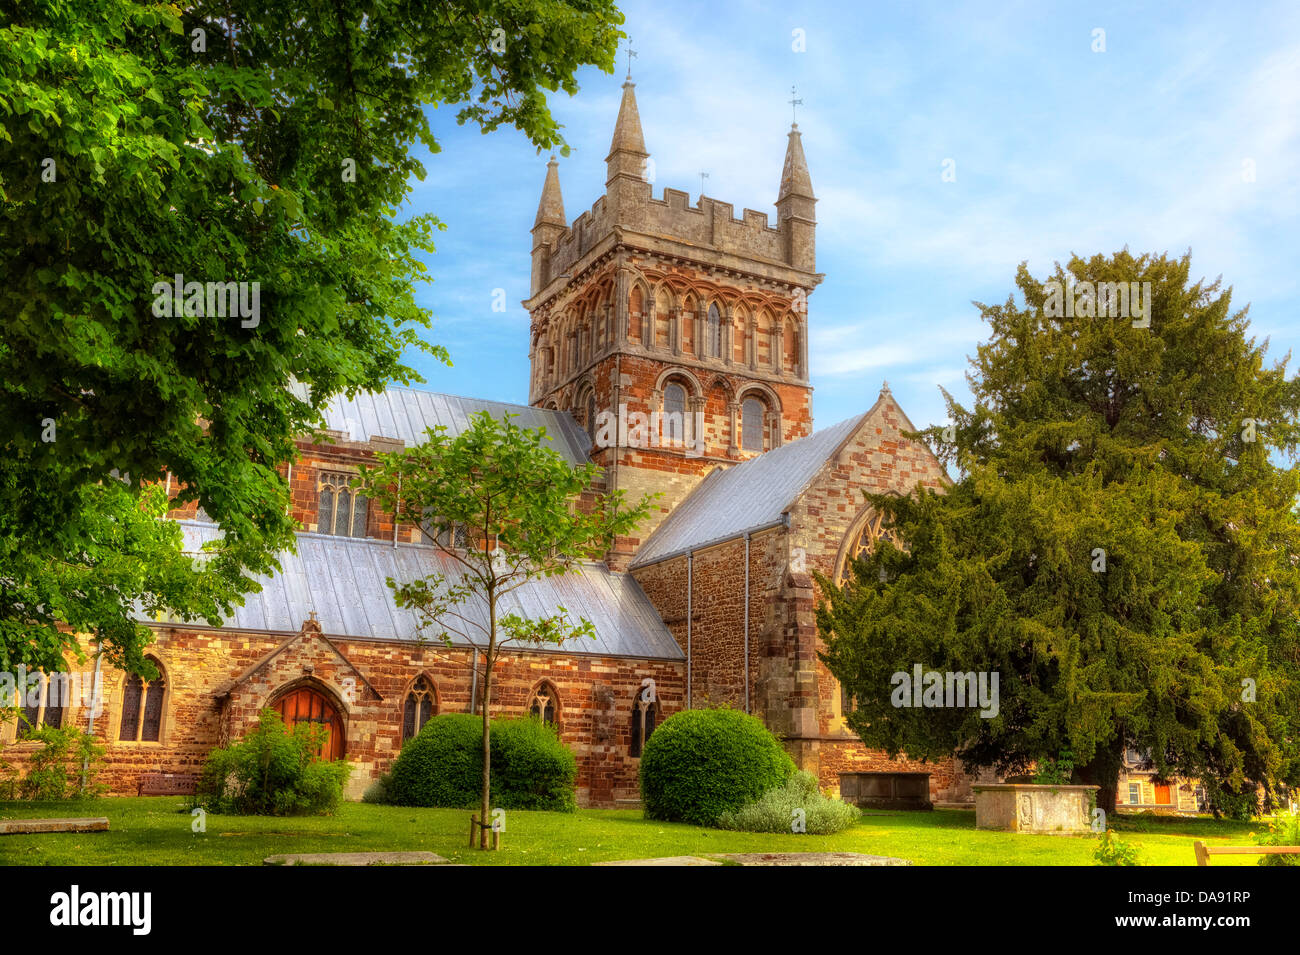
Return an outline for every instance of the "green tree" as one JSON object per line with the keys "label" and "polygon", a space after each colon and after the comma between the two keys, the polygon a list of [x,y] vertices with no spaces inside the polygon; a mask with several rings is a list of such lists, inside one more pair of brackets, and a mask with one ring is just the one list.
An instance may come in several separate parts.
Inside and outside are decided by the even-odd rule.
{"label": "green tree", "polygon": [[[1159,775],[1201,778],[1213,799],[1296,782],[1300,703],[1300,527],[1295,508],[1300,478],[1295,467],[1300,382],[1286,375],[1286,359],[1267,367],[1264,345],[1247,336],[1246,310],[1230,311],[1230,289],[1189,280],[1190,258],[1134,257],[1125,250],[1110,257],[1074,258],[1052,276],[1058,294],[1070,287],[1074,315],[1057,314],[1053,285],[1034,279],[1022,263],[1015,280],[1024,301],[979,307],[993,334],[971,362],[972,410],[946,396],[953,424],[922,432],[962,477],[946,491],[868,497],[894,525],[906,549],[885,544],[856,565],[853,580],[840,589],[823,580],[829,596],[817,613],[828,665],[855,698],[847,722],[868,744],[932,759],[956,752],[966,762],[1010,772],[1069,750],[1079,779],[1101,786],[1099,804],[1111,811],[1126,746],[1148,752]],[[997,716],[982,719],[977,710],[894,707],[890,676],[918,664],[940,671],[999,673],[1001,698]],[[1147,312],[1097,317],[1102,283],[1151,283]]]}
{"label": "green tree", "polygon": [[[76,646],[58,624],[98,627],[113,653],[135,659],[146,632],[125,624],[134,598],[156,599],[186,616],[203,616],[230,596],[231,578],[211,578],[201,594],[176,578],[173,590],[117,589],[111,568],[145,549],[177,573],[188,563],[178,549],[133,521],[135,505],[115,491],[90,491],[121,479],[135,491],[171,472],[185,501],[197,501],[226,533],[220,549],[247,571],[266,572],[293,539],[281,466],[293,457],[295,439],[319,425],[319,411],[332,396],[417,380],[401,356],[413,348],[448,357],[420,337],[431,316],[413,297],[440,224],[431,214],[397,218],[415,179],[426,174],[412,147],[439,152],[426,110],[451,105],[459,123],[518,127],[539,149],[565,146],[545,101],[547,91],[576,91],[575,71],[587,63],[612,71],[621,17],[610,0],[494,0],[429,4],[396,0],[271,0],[170,4],[124,0],[0,0],[0,448],[0,654],[5,665],[48,663],[60,646]],[[204,284],[202,294],[169,292],[177,277]],[[108,542],[97,530],[116,521],[126,534]]]}
{"label": "green tree", "polygon": [[[490,731],[493,672],[506,646],[541,647],[595,635],[591,621],[570,618],[566,607],[538,617],[501,612],[501,600],[533,580],[582,571],[581,562],[603,559],[615,537],[631,534],[649,513],[650,497],[628,506],[621,491],[594,496],[590,486],[601,470],[592,462],[576,469],[545,443],[545,429],[527,429],[483,411],[472,416],[465,430],[453,437],[441,426],[429,430],[423,444],[380,457],[376,468],[362,468],[356,482],[383,509],[401,521],[418,525],[455,569],[450,575],[438,572],[410,581],[387,580],[398,606],[416,612],[422,631],[430,631],[450,647],[458,640],[475,648],[474,680],[481,680],[482,754],[481,822],[490,819]],[[467,536],[468,547],[456,547],[457,527]],[[480,834],[482,848],[489,846],[486,828]]]}

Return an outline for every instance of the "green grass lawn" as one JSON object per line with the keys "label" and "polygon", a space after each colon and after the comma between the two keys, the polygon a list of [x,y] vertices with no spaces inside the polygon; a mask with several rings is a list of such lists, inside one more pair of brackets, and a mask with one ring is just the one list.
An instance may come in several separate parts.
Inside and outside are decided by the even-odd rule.
{"label": "green grass lawn", "polygon": [[[147,797],[52,803],[0,802],[0,818],[108,816],[111,830],[105,833],[0,836],[0,865],[257,865],[268,855],[295,852],[430,850],[456,862],[479,864],[587,864],[598,861],[729,852],[786,851],[849,851],[906,858],[918,865],[1091,865],[1096,839],[1086,837],[1020,835],[976,830],[974,812],[958,810],[867,815],[853,828],[833,836],[747,834],[645,820],[639,810],[581,810],[573,814],[510,811],[499,853],[467,849],[469,813],[462,810],[416,809],[345,802],[336,816],[283,818],[207,815],[205,833],[194,834],[181,798]],[[1127,841],[1138,843],[1146,865],[1194,865],[1192,842],[1198,838],[1210,844],[1247,845],[1263,824],[1194,819],[1120,816],[1112,826]],[[1214,865],[1255,864],[1255,857],[1215,857]]]}

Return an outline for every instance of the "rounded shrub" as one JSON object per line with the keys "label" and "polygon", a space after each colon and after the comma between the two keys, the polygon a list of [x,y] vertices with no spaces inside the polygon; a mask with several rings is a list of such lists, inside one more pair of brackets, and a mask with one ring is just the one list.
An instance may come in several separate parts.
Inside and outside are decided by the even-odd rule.
{"label": "rounded shrub", "polygon": [[812,773],[797,771],[785,782],[735,812],[724,812],[717,821],[720,828],[751,832],[778,833],[804,833],[818,835],[832,834],[848,828],[858,820],[860,812],[855,806],[822,794],[817,779]]}
{"label": "rounded shrub", "polygon": [[[453,808],[478,808],[481,797],[482,761],[482,718],[474,714],[448,714],[432,717],[414,738],[407,742],[384,780],[384,800],[400,805]],[[533,717],[521,719],[497,719],[491,723],[491,801],[493,808],[571,811],[575,808],[576,759],[571,751],[560,741],[554,729]]]}
{"label": "rounded shrub", "polygon": [[430,718],[417,735],[406,742],[393,766],[387,786],[387,798],[396,805],[460,808],[473,808],[480,799],[482,766],[481,740],[482,726],[481,717],[474,714],[444,714]]}
{"label": "rounded shrub", "polygon": [[491,780],[493,805],[509,809],[527,809],[561,811],[573,811],[576,807],[574,788],[576,777],[576,760],[574,754],[559,739],[555,729],[536,718],[493,721],[491,732]]}
{"label": "rounded shrub", "polygon": [[731,709],[683,710],[661,724],[645,743],[640,764],[640,789],[647,818],[713,826],[723,813],[736,811],[784,783],[795,771],[794,762],[759,719]]}

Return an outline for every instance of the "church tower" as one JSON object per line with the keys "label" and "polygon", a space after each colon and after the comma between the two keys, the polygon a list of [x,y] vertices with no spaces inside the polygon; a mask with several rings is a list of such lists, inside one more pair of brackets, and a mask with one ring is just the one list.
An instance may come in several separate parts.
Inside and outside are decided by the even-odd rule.
{"label": "church tower", "polygon": [[608,559],[621,570],[656,525],[711,470],[741,461],[811,433],[811,388],[809,384],[807,297],[824,277],[815,271],[815,198],[797,124],[790,129],[776,203],[777,223],[770,226],[767,214],[747,209],[736,219],[732,205],[704,196],[692,207],[687,192],[666,188],[657,200],[632,81],[625,82],[607,162],[606,189],[593,206],[567,225],[556,160],[549,161],[532,235],[532,285],[525,307],[530,311],[530,404],[572,412],[592,439],[592,459],[604,468],[607,489],[623,489],[629,498],[660,491],[659,509],[637,539],[619,541]]}

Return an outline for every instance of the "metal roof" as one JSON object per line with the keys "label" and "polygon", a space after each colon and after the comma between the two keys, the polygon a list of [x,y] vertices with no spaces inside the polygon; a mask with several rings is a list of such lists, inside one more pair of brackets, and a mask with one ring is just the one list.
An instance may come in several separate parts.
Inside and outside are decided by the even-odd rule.
{"label": "metal roof", "polygon": [[[298,533],[296,554],[280,554],[281,573],[257,577],[262,593],[250,593],[223,627],[262,632],[296,632],[315,610],[325,635],[386,640],[418,640],[416,614],[397,607],[385,579],[407,581],[439,571],[454,583],[460,576],[461,565],[432,545],[398,544],[372,539]],[[594,623],[596,639],[569,642],[560,647],[542,648],[542,652],[581,653],[648,659],[681,659],[685,656],[638,584],[629,575],[612,573],[603,563],[584,563],[577,572],[531,581],[503,598],[498,611],[539,618],[565,606],[571,619],[584,618]],[[186,550],[198,553],[202,544],[221,536],[216,524],[181,520]],[[487,610],[471,600],[460,609],[485,626]],[[469,643],[453,635],[454,643],[467,647]],[[162,622],[180,624],[180,620],[170,619]]]}
{"label": "metal roof", "polygon": [[350,399],[342,395],[335,396],[324,409],[325,427],[331,430],[347,433],[352,441],[364,442],[376,437],[401,439],[409,447],[423,443],[428,428],[443,425],[451,436],[459,435],[467,426],[470,416],[485,410],[498,419],[509,413],[516,425],[533,429],[544,427],[550,445],[574,466],[587,462],[591,443],[588,435],[569,413],[514,404],[462,397],[401,387],[394,387],[381,392],[362,392]]}
{"label": "metal roof", "polygon": [[715,470],[664,520],[639,550],[631,566],[639,567],[707,545],[724,541],[776,524],[828,459],[868,416],[868,412],[770,451],[730,468]]}

